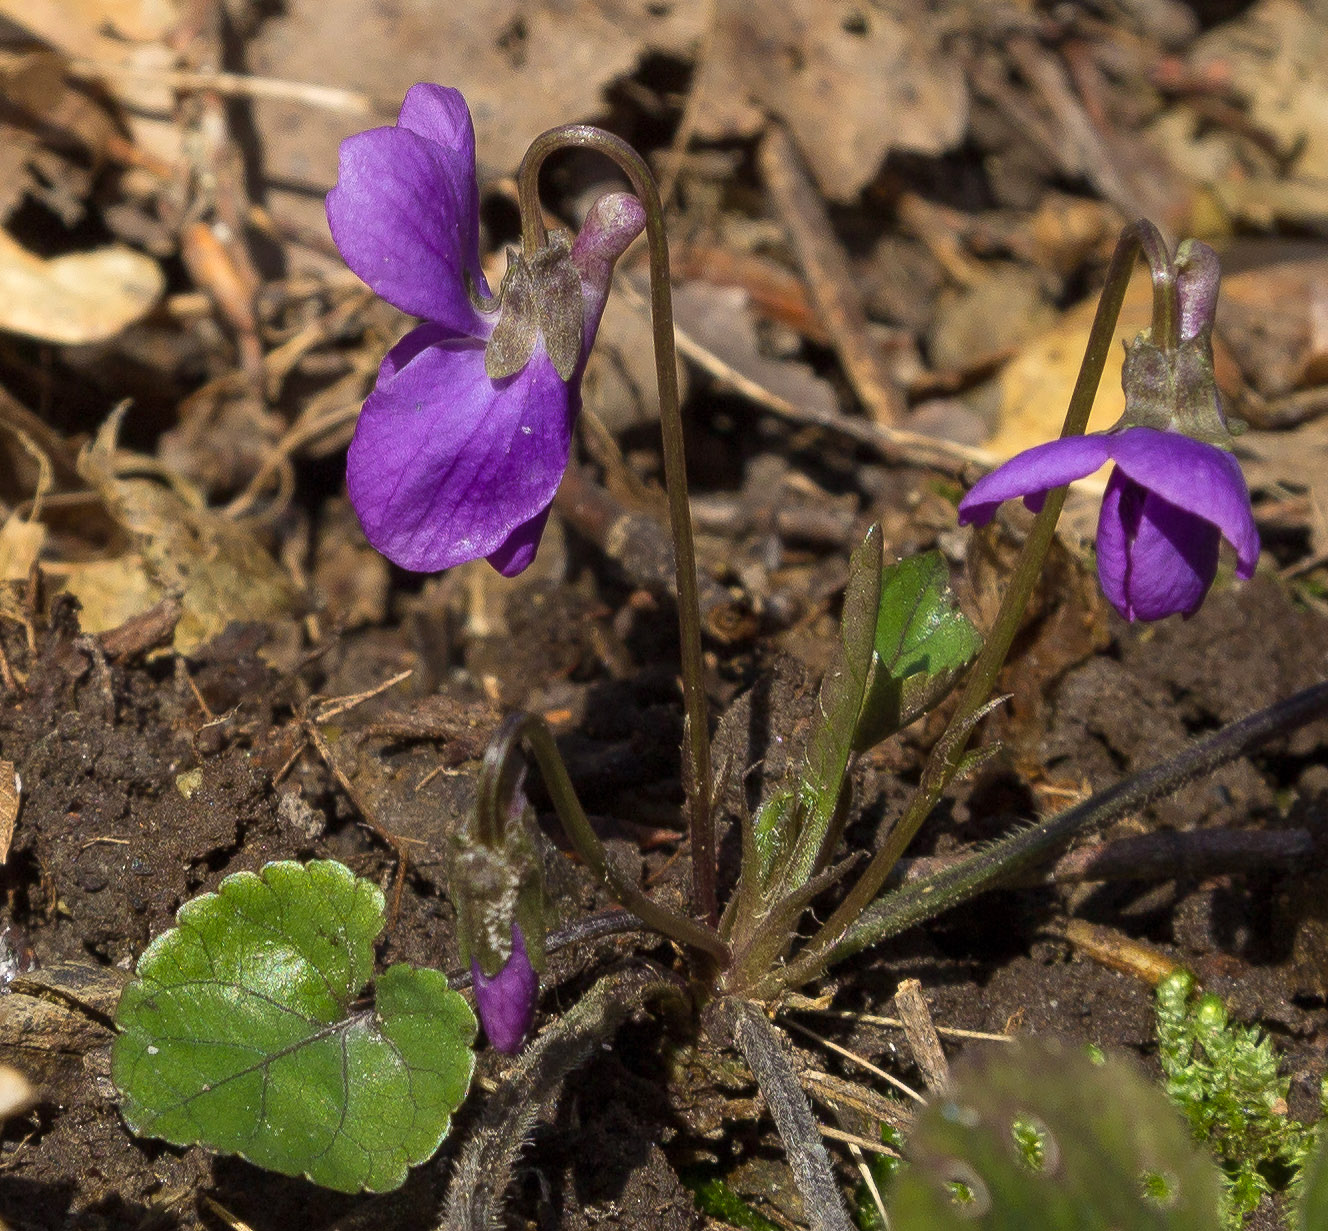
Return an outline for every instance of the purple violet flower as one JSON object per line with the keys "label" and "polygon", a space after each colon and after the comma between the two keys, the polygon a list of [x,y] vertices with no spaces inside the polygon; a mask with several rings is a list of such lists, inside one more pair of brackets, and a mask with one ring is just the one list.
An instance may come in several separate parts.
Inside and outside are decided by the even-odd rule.
{"label": "purple violet flower", "polygon": [[534,1019],[538,993],[538,977],[529,958],[520,926],[514,922],[511,929],[512,953],[505,965],[491,978],[484,975],[476,958],[472,957],[471,964],[474,991],[478,1015],[492,1047],[505,1054],[512,1055],[519,1051]]}
{"label": "purple violet flower", "polygon": [[1259,551],[1259,541],[1241,468],[1230,452],[1181,434],[1148,427],[1130,427],[1118,432],[1061,438],[1026,450],[979,480],[958,505],[960,524],[987,524],[1001,502],[1021,496],[1032,511],[1040,510],[1049,490],[1085,477],[1110,461],[1116,462],[1103,499],[1097,534],[1098,573],[1104,594],[1125,620],[1157,620],[1178,612],[1187,616],[1197,610],[1215,577],[1220,539],[1225,538],[1237,550],[1236,576],[1246,580],[1253,574]]}
{"label": "purple violet flower", "polygon": [[331,234],[348,266],[388,303],[425,320],[387,353],[348,452],[349,494],[369,542],[390,560],[413,571],[432,572],[484,556],[505,576],[516,575],[532,561],[557,487],[567,466],[584,365],[607,297],[613,264],[644,226],[644,210],[630,194],[611,194],[597,201],[571,248],[553,241],[511,280],[511,293],[491,300],[479,257],[479,201],[473,124],[461,93],[426,82],[408,91],[396,125],[360,133],[342,142],[338,182],[326,199]]}
{"label": "purple violet flower", "polygon": [[1238,578],[1252,577],[1260,548],[1244,476],[1228,446],[1232,438],[1214,373],[1212,337],[1221,274],[1216,253],[1198,240],[1184,240],[1170,257],[1159,233],[1148,223],[1146,227],[1143,248],[1154,284],[1153,326],[1128,344],[1121,374],[1126,406],[1120,423],[1105,433],[1064,437],[1026,450],[981,479],[959,503],[959,522],[986,524],[1003,501],[1021,496],[1029,509],[1040,511],[1049,491],[1089,475],[1111,460],[1115,463],[1104,494],[1096,540],[1099,578],[1104,594],[1124,619],[1153,621],[1178,612],[1187,617],[1197,610],[1215,578],[1221,539],[1225,538],[1236,550]]}

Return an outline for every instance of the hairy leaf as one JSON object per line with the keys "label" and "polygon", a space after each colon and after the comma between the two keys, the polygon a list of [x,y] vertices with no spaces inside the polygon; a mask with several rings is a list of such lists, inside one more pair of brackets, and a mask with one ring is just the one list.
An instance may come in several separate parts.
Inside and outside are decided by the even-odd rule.
{"label": "hairy leaf", "polygon": [[1189,1138],[1186,1128],[1162,1095],[1127,1061],[1116,1058],[1099,1065],[1076,1050],[1026,1041],[1015,1046],[989,1050],[957,1070],[948,1092],[928,1105],[917,1121],[909,1143],[910,1165],[897,1177],[890,1207],[892,1225],[902,1231],[1023,1231],[1034,1227],[1050,1231],[1211,1231],[1218,1223],[1219,1182],[1215,1166]]}
{"label": "hairy leaf", "polygon": [[905,558],[885,568],[882,578],[873,650],[871,676],[858,720],[853,744],[859,751],[872,746],[904,727],[938,703],[951,690],[959,673],[981,647],[981,637],[965,616],[955,608],[948,581],[948,568],[941,554],[935,551]]}
{"label": "hairy leaf", "polygon": [[259,875],[240,873],[180,909],[177,927],[157,938],[145,951],[119,1005],[112,1068],[126,1122],[135,1133],[241,1155],[257,1165],[343,1191],[394,1189],[404,1181],[408,1167],[429,1158],[441,1143],[471,1080],[476,1022],[464,998],[449,989],[442,972],[394,965],[375,981],[373,1004],[358,1001],[373,972],[373,942],[384,925],[383,894],[338,862],[271,863]]}

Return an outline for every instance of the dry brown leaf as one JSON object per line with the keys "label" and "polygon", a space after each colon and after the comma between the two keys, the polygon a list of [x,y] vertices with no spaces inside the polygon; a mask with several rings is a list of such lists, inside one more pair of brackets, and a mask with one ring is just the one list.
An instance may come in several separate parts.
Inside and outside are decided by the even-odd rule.
{"label": "dry brown leaf", "polygon": [[[153,460],[120,452],[116,443],[122,410],[111,417],[79,458],[79,472],[100,497],[109,515],[126,534],[135,549],[116,558],[45,566],[83,604],[82,623],[85,631],[96,633],[115,628],[172,594],[180,597],[183,609],[174,633],[174,647],[186,653],[220,634],[233,621],[278,621],[293,614],[296,604],[295,588],[287,575],[247,528],[209,509],[197,491]],[[147,470],[162,474],[161,482],[128,473]]]}
{"label": "dry brown leaf", "polygon": [[0,15],[52,45],[71,54],[95,58],[104,53],[117,51],[127,42],[151,42],[162,38],[180,17],[178,0],[0,0]]}
{"label": "dry brown leaf", "polygon": [[[332,82],[396,103],[416,81],[434,81],[462,90],[473,113],[480,164],[496,173],[514,172],[529,142],[541,131],[558,124],[604,116],[604,86],[631,73],[648,50],[684,58],[702,35],[708,0],[525,0],[468,0],[467,4],[398,7],[389,21],[375,4],[293,5],[265,23],[245,52],[252,72],[297,81]],[[338,144],[352,129],[345,116],[320,112],[297,103],[256,100],[253,109],[268,180],[331,186],[336,176]],[[322,202],[289,193],[279,197],[283,213],[324,227]],[[394,105],[381,122],[395,118]]]}
{"label": "dry brown leaf", "polygon": [[4,230],[0,228],[0,329],[56,343],[81,344],[106,340],[148,312],[164,292],[165,281],[161,269],[153,259],[123,246],[112,246],[45,259],[28,252]]}
{"label": "dry brown leaf", "polygon": [[25,582],[45,543],[47,531],[40,518],[43,503],[53,484],[53,468],[50,458],[23,429],[7,422],[6,426],[24,451],[36,463],[37,475],[29,516],[25,518],[17,511],[11,514],[0,528],[0,581]]}
{"label": "dry brown leaf", "polygon": [[[13,763],[5,760],[0,760],[0,866],[6,862],[12,841],[20,805],[22,785],[20,777]],[[4,1111],[0,1109],[0,1117]]]}
{"label": "dry brown leaf", "polygon": [[961,68],[953,56],[945,54],[925,8],[897,2],[864,5],[843,0],[752,0],[719,4],[713,43],[693,87],[700,97],[697,134],[711,139],[753,135],[763,123],[766,112],[776,114],[789,126],[825,194],[839,200],[851,200],[875,176],[885,155],[893,149],[936,155],[956,146],[967,129],[968,97]]}
{"label": "dry brown leaf", "polygon": [[1211,72],[1226,80],[1247,100],[1250,121],[1278,137],[1280,148],[1296,152],[1291,178],[1307,181],[1323,193],[1328,182],[1328,25],[1311,7],[1289,0],[1261,0],[1236,19],[1219,24],[1196,43],[1190,68],[1200,74]]}
{"label": "dry brown leaf", "polygon": [[1219,333],[1233,354],[1247,380],[1267,399],[1328,381],[1328,258],[1314,259],[1291,259],[1223,278],[1217,318]]}
{"label": "dry brown leaf", "polygon": [[158,70],[168,70],[178,63],[178,53],[168,45],[168,36],[181,20],[181,0],[0,0],[0,15],[65,55],[121,69],[140,70],[147,75],[114,73],[105,80],[106,91],[125,104],[130,132],[137,147],[170,163],[179,159],[184,129],[171,118],[175,103],[175,94]]}

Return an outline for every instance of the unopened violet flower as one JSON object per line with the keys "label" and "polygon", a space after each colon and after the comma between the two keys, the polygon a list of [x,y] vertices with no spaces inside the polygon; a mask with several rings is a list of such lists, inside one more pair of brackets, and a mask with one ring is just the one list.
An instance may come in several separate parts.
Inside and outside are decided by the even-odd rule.
{"label": "unopened violet flower", "polygon": [[521,572],[532,560],[570,454],[572,430],[580,405],[580,378],[605,303],[613,264],[644,226],[644,210],[630,194],[609,194],[595,203],[574,243],[557,234],[538,252],[515,258],[497,298],[491,297],[481,267],[474,131],[468,107],[458,90],[421,83],[407,93],[396,125],[360,133],[342,142],[338,181],[326,200],[332,235],[347,265],[387,302],[425,321],[389,351],[362,411],[348,455],[348,493],[370,543],[390,560],[413,571],[432,572],[483,556],[508,577]]}
{"label": "unopened violet flower", "polygon": [[520,925],[514,922],[511,931],[512,954],[501,969],[491,978],[484,975],[477,958],[471,957],[471,967],[477,1012],[489,1041],[496,1050],[509,1055],[519,1051],[532,1024],[537,1004],[539,980],[528,955]]}
{"label": "unopened violet flower", "polygon": [[1230,439],[1212,371],[1211,333],[1217,290],[1217,257],[1205,245],[1186,240],[1170,270],[1175,286],[1177,338],[1172,346],[1146,332],[1128,347],[1122,376],[1127,405],[1120,424],[1105,433],[1065,437],[1027,449],[979,480],[958,505],[960,524],[988,522],[1003,501],[1021,497],[1031,510],[1040,510],[1050,490],[1086,477],[1110,461],[1115,463],[1104,494],[1096,540],[1098,572],[1104,595],[1126,620],[1157,620],[1178,612],[1186,617],[1198,609],[1215,577],[1223,537],[1235,548],[1237,578],[1252,577],[1260,546],[1241,467],[1226,446]]}

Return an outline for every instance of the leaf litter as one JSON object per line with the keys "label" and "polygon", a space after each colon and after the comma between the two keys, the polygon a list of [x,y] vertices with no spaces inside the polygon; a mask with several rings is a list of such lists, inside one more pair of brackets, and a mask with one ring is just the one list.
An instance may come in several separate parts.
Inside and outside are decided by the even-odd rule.
{"label": "leaf litter", "polygon": [[[107,1017],[121,974],[189,899],[276,859],[340,859],[387,888],[382,961],[444,966],[456,947],[442,861],[448,816],[468,802],[484,744],[502,709],[525,705],[546,715],[615,858],[666,894],[683,884],[671,615],[637,539],[611,553],[593,519],[547,541],[533,573],[509,584],[463,569],[417,583],[368,554],[342,496],[341,453],[380,356],[410,322],[353,287],[332,255],[321,208],[340,138],[393,110],[416,79],[460,86],[473,101],[482,155],[486,260],[514,238],[506,178],[537,131],[573,119],[604,122],[649,153],[672,187],[678,289],[688,352],[691,462],[709,581],[750,614],[710,645],[722,735],[774,780],[788,751],[766,746],[768,730],[800,730],[834,646],[849,545],[878,520],[891,556],[938,548],[965,613],[983,628],[1023,521],[1015,512],[978,540],[954,531],[954,501],[982,464],[1056,431],[1113,235],[1137,210],[1221,246],[1228,273],[1218,319],[1218,380],[1250,432],[1239,442],[1268,549],[1260,575],[1189,623],[1126,629],[1095,600],[1075,532],[1097,514],[1087,483],[1001,687],[1014,698],[985,733],[1007,749],[962,788],[917,853],[941,856],[1322,675],[1328,601],[1328,512],[1322,312],[1322,102],[1313,50],[1328,34],[1312,8],[1263,0],[1234,15],[1213,5],[1104,6],[1102,15],[1022,6],[481,0],[454,13],[293,0],[279,13],[245,3],[83,0],[0,6],[0,275],[26,280],[0,309],[0,815],[13,811],[1,924],[21,928],[43,978],[0,995],[0,1058],[35,1084],[35,1103],[12,1114],[0,1150],[0,1215],[14,1226],[202,1224],[204,1197],[253,1226],[435,1226],[448,1183],[448,1150],[389,1199],[344,1198],[194,1149],[159,1152],[128,1135],[110,1094]],[[1151,992],[1076,956],[1050,925],[1067,914],[1112,925],[1181,957],[1239,1013],[1276,1029],[1297,1115],[1310,1119],[1325,1034],[1322,894],[1294,869],[1004,892],[842,973],[839,1004],[879,1012],[899,979],[920,978],[943,1024],[1144,1048],[1151,1039]],[[716,1056],[678,1055],[648,1023],[585,1071],[582,1097],[537,1131],[530,1151],[544,1183],[520,1195],[521,1213],[564,1227],[699,1225],[678,1172],[724,1155],[729,1183],[772,1216],[797,1217],[785,1173],[764,1160],[749,1087]],[[1328,797],[1321,726],[1124,826],[1314,828]],[[657,518],[659,475],[638,309],[610,299],[625,318],[586,404],[609,429],[582,447],[620,513]],[[848,838],[871,845],[937,729],[928,720],[861,762]],[[651,946],[612,936],[551,956],[555,1009],[616,958]],[[569,157],[546,174],[546,200],[573,222],[609,173]],[[814,210],[768,196],[776,124],[808,177]],[[835,1039],[916,1081],[910,1057],[870,1023],[842,1023]],[[575,863],[548,855],[566,917],[605,905]],[[322,723],[318,697],[368,696]],[[846,280],[862,314],[826,313]],[[1120,398],[1109,375],[1098,412],[1109,423]],[[798,239],[809,225],[834,258],[826,263]],[[1280,1225],[1271,1200],[1252,1225]]]}

